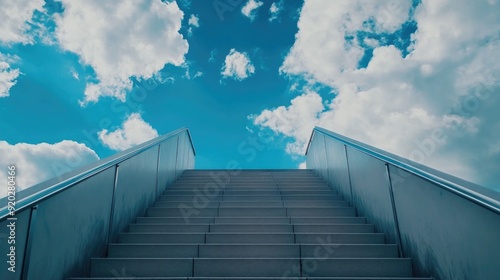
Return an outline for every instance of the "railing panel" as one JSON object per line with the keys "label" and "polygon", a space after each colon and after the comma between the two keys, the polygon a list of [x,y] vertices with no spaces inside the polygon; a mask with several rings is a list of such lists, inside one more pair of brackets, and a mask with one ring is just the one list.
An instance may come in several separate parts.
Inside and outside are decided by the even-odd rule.
{"label": "railing panel", "polygon": [[188,135],[185,133],[181,133],[183,134],[179,134],[178,139],[177,155],[176,170],[176,175],[178,176],[182,173],[183,167],[187,166],[188,160],[187,154],[187,150],[191,148],[187,144]]}
{"label": "railing panel", "polygon": [[184,169],[194,169],[195,165],[195,150],[189,147],[187,149],[187,158],[186,167],[185,165]]}
{"label": "railing panel", "polygon": [[160,153],[158,181],[158,189],[159,193],[156,195],[159,195],[165,190],[166,186],[174,181],[176,176],[176,166],[177,144],[177,136],[164,142],[161,146]]}
{"label": "railing panel", "polygon": [[[374,158],[351,147],[347,147],[347,156],[349,160],[349,166],[353,196],[353,203],[356,207],[359,215],[367,217],[368,222],[374,224],[377,231],[386,233],[388,243],[397,244],[397,235],[390,194],[389,183],[385,163],[378,159]],[[334,141],[329,138],[328,141]]]}
{"label": "railing panel", "polygon": [[[15,213],[14,217],[18,220],[15,220],[15,229],[14,227],[11,236],[11,229],[7,227],[13,221],[7,220],[0,222],[0,261],[2,265],[0,272],[0,279],[11,280],[20,280],[22,271],[24,251],[26,247],[26,241],[28,230],[30,215],[30,209],[25,209],[23,212]],[[12,244],[13,240],[9,242],[9,236],[15,237],[15,244]],[[11,253],[10,246],[15,246],[14,254]],[[7,255],[14,255],[13,264],[10,264],[11,258],[12,257]],[[12,272],[7,269],[13,265],[15,265]]]}
{"label": "railing panel", "polygon": [[137,216],[144,215],[146,208],[154,202],[156,198],[156,178],[158,154],[158,145],[150,148],[142,153],[119,164],[117,182],[115,192],[115,197],[113,215],[113,223],[110,241],[115,242],[119,233],[125,230],[127,227]]}
{"label": "railing panel", "polygon": [[462,198],[456,194],[438,187],[434,184],[396,167],[390,166],[391,177],[399,176],[405,179],[402,183],[393,185],[395,204],[398,215],[402,243],[405,253],[413,257],[413,263],[419,273],[423,275],[435,275],[443,279],[465,280],[478,279],[500,279],[500,215]]}
{"label": "railing panel", "polygon": [[103,255],[102,249],[106,246],[114,181],[115,169],[112,167],[81,182],[69,189],[54,196],[47,200],[43,201],[38,205],[37,214],[31,229],[32,238],[29,266],[28,279],[64,279],[69,276],[85,275],[90,265],[90,258]]}
{"label": "railing panel", "polygon": [[307,167],[315,170],[322,178],[326,179],[328,171],[327,170],[328,165],[325,150],[325,142],[324,135],[318,133],[314,133],[314,134],[309,147],[308,156],[306,160]]}
{"label": "railing panel", "polygon": [[352,201],[349,173],[345,149],[344,145],[340,143],[331,140],[325,137],[325,143],[326,155],[328,159],[328,168],[327,166],[328,176],[327,181],[331,184],[332,188],[342,195],[347,201]]}

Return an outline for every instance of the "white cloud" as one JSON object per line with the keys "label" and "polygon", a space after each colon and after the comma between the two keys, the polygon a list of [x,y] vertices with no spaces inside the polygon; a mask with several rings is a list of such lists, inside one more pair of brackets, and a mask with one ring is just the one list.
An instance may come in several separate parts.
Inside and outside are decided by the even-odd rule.
{"label": "white cloud", "polygon": [[298,169],[307,169],[307,165],[306,162],[303,162],[299,164]]}
{"label": "white cloud", "polygon": [[255,67],[251,62],[249,57],[245,52],[241,53],[235,50],[236,49],[231,49],[228,55],[226,56],[224,65],[223,65],[221,74],[225,78],[231,77],[237,80],[242,80],[252,75],[255,71]]}
{"label": "white cloud", "polygon": [[[425,164],[463,178],[491,186],[500,167],[500,152],[490,143],[497,143],[496,139],[500,139],[500,123],[496,109],[500,106],[500,61],[491,58],[500,56],[500,37],[498,30],[500,19],[495,11],[499,8],[497,2],[441,1],[422,1],[417,8],[414,16],[418,29],[413,36],[409,54],[404,57],[401,51],[394,46],[379,46],[380,42],[370,40],[363,43],[375,48],[372,58],[366,68],[359,69],[358,63],[364,54],[363,44],[355,36],[358,31],[377,33],[391,33],[400,28],[408,20],[411,1],[395,2],[347,1],[306,1],[301,11],[295,43],[286,57],[280,71],[294,79],[300,77],[330,86],[333,94],[315,102],[305,102],[305,96],[315,96],[311,91],[292,100],[292,105],[264,111],[254,118],[254,123],[263,128],[269,128],[291,138],[295,141],[287,146],[287,151],[292,154],[303,152],[313,126],[318,125],[353,138],[409,158],[420,160]],[[298,112],[305,111],[300,121],[295,116]],[[442,138],[434,139],[436,134],[443,134]],[[352,40],[345,39],[352,35]]]}
{"label": "white cloud", "polygon": [[20,59],[16,56],[0,54],[0,98],[4,97],[8,97],[10,95],[9,90],[10,92],[11,87],[15,85],[17,81],[16,80],[20,73],[19,69],[12,69],[10,64],[17,62]]}
{"label": "white cloud", "polygon": [[197,71],[193,77],[194,80],[195,78],[203,76],[203,72],[199,71]]}
{"label": "white cloud", "polygon": [[243,7],[241,10],[242,14],[249,18],[252,22],[255,18],[257,13],[257,9],[263,5],[263,2],[256,0],[249,0]]}
{"label": "white cloud", "polygon": [[[6,167],[12,165],[16,165],[16,175],[17,191],[25,189],[33,185],[54,177],[59,176],[71,170],[100,159],[94,151],[83,144],[68,140],[65,140],[58,143],[52,144],[45,143],[35,144],[20,143],[12,145],[4,141],[0,141],[0,165]],[[0,172],[0,181],[7,182],[7,172]],[[7,192],[7,188],[1,188],[0,193],[0,197],[6,196]]]}
{"label": "white cloud", "polygon": [[324,109],[321,97],[316,92],[308,91],[307,92],[295,98],[291,101],[291,105],[287,107],[283,106],[270,110],[267,109],[261,112],[260,115],[253,117],[254,124],[269,128],[274,131],[289,137],[292,137],[298,140],[293,143],[287,145],[287,151],[292,154],[303,154],[312,130],[317,123],[317,118]]}
{"label": "white cloud", "polygon": [[124,101],[126,93],[133,87],[129,77],[149,78],[163,68],[165,64],[182,65],[185,61],[184,56],[188,50],[188,43],[179,32],[184,14],[179,8],[175,1],[164,3],[157,0],[113,0],[104,4],[98,0],[79,1],[61,0],[65,12],[54,16],[56,24],[56,37],[61,47],[78,55],[83,63],[91,66],[95,71],[98,82],[86,84],[85,96],[82,105],[92,102],[97,102],[101,96],[111,96]]}
{"label": "white cloud", "polygon": [[79,77],[78,71],[77,73],[76,70],[73,68],[72,67],[70,71],[74,79],[75,78],[77,80],[81,79]]}
{"label": "white cloud", "polygon": [[188,30],[188,35],[191,36],[193,32],[193,28],[198,28],[200,26],[199,23],[199,19],[196,15],[192,14],[189,19],[188,22],[189,27]]}
{"label": "white cloud", "polygon": [[158,132],[142,119],[141,115],[137,113],[133,113],[124,121],[121,127],[113,131],[109,131],[106,129],[101,130],[98,134],[99,139],[103,144],[111,149],[121,151],[142,143],[159,136],[158,135]]}
{"label": "white cloud", "polygon": [[196,15],[192,14],[189,19],[188,22],[188,24],[195,27],[199,27],[200,26],[199,23],[199,19]]}
{"label": "white cloud", "polygon": [[283,0],[282,0],[278,2],[273,2],[269,10],[270,16],[269,21],[271,22],[277,19],[283,8]]}
{"label": "white cloud", "polygon": [[33,43],[33,35],[29,33],[33,22],[32,20],[35,10],[43,11],[44,0],[26,0],[8,1],[1,1],[0,17],[2,22],[0,25],[0,42],[7,45],[16,43],[29,44]]}

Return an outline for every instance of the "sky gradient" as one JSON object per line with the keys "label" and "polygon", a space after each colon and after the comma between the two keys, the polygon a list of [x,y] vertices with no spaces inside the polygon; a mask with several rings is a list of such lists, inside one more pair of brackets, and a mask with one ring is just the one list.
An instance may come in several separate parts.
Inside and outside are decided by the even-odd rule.
{"label": "sky gradient", "polygon": [[284,1],[232,0],[198,1],[122,0],[102,1],[0,0],[2,21],[0,28],[0,166],[16,164],[18,168],[18,186],[23,188],[184,126],[189,128],[197,151],[196,168],[224,168],[228,161],[237,160],[242,168],[304,168],[304,152],[313,127],[320,126],[448,173],[500,191],[500,123],[499,119],[500,35],[499,2],[494,0],[468,1],[432,1]]}

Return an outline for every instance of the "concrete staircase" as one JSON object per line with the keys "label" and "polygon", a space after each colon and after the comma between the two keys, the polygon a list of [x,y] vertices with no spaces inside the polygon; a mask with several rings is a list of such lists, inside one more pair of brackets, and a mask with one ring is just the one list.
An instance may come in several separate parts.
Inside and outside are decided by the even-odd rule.
{"label": "concrete staircase", "polygon": [[81,279],[231,279],[344,279],[356,280],[365,279],[377,280],[430,279],[426,278],[413,278],[411,260],[398,257],[398,246],[386,243],[384,233],[376,233],[373,226],[362,217],[357,217],[355,209],[310,170],[245,170],[231,176],[225,171],[191,170],[185,172],[174,184],[170,186],[153,206],[147,210],[146,216],[137,218],[136,222],[130,225],[128,231],[121,233],[117,243],[109,244],[108,257],[91,259],[91,278],[70,278],[74,280]]}

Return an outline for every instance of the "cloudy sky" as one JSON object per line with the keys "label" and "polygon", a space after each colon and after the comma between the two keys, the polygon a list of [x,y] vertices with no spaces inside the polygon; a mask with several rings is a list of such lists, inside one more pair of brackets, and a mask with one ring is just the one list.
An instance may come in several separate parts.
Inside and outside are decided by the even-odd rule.
{"label": "cloudy sky", "polygon": [[225,168],[227,161],[237,160],[243,168],[304,168],[304,152],[313,127],[320,126],[460,177],[500,191],[500,59],[500,5],[497,0],[369,1],[308,1],[220,0],[208,1],[112,0],[104,2],[96,0],[77,1],[63,0],[0,0],[0,166],[5,166],[0,179],[6,181],[7,164],[18,165],[18,184],[21,189],[183,126],[190,128],[197,151],[196,168]]}

